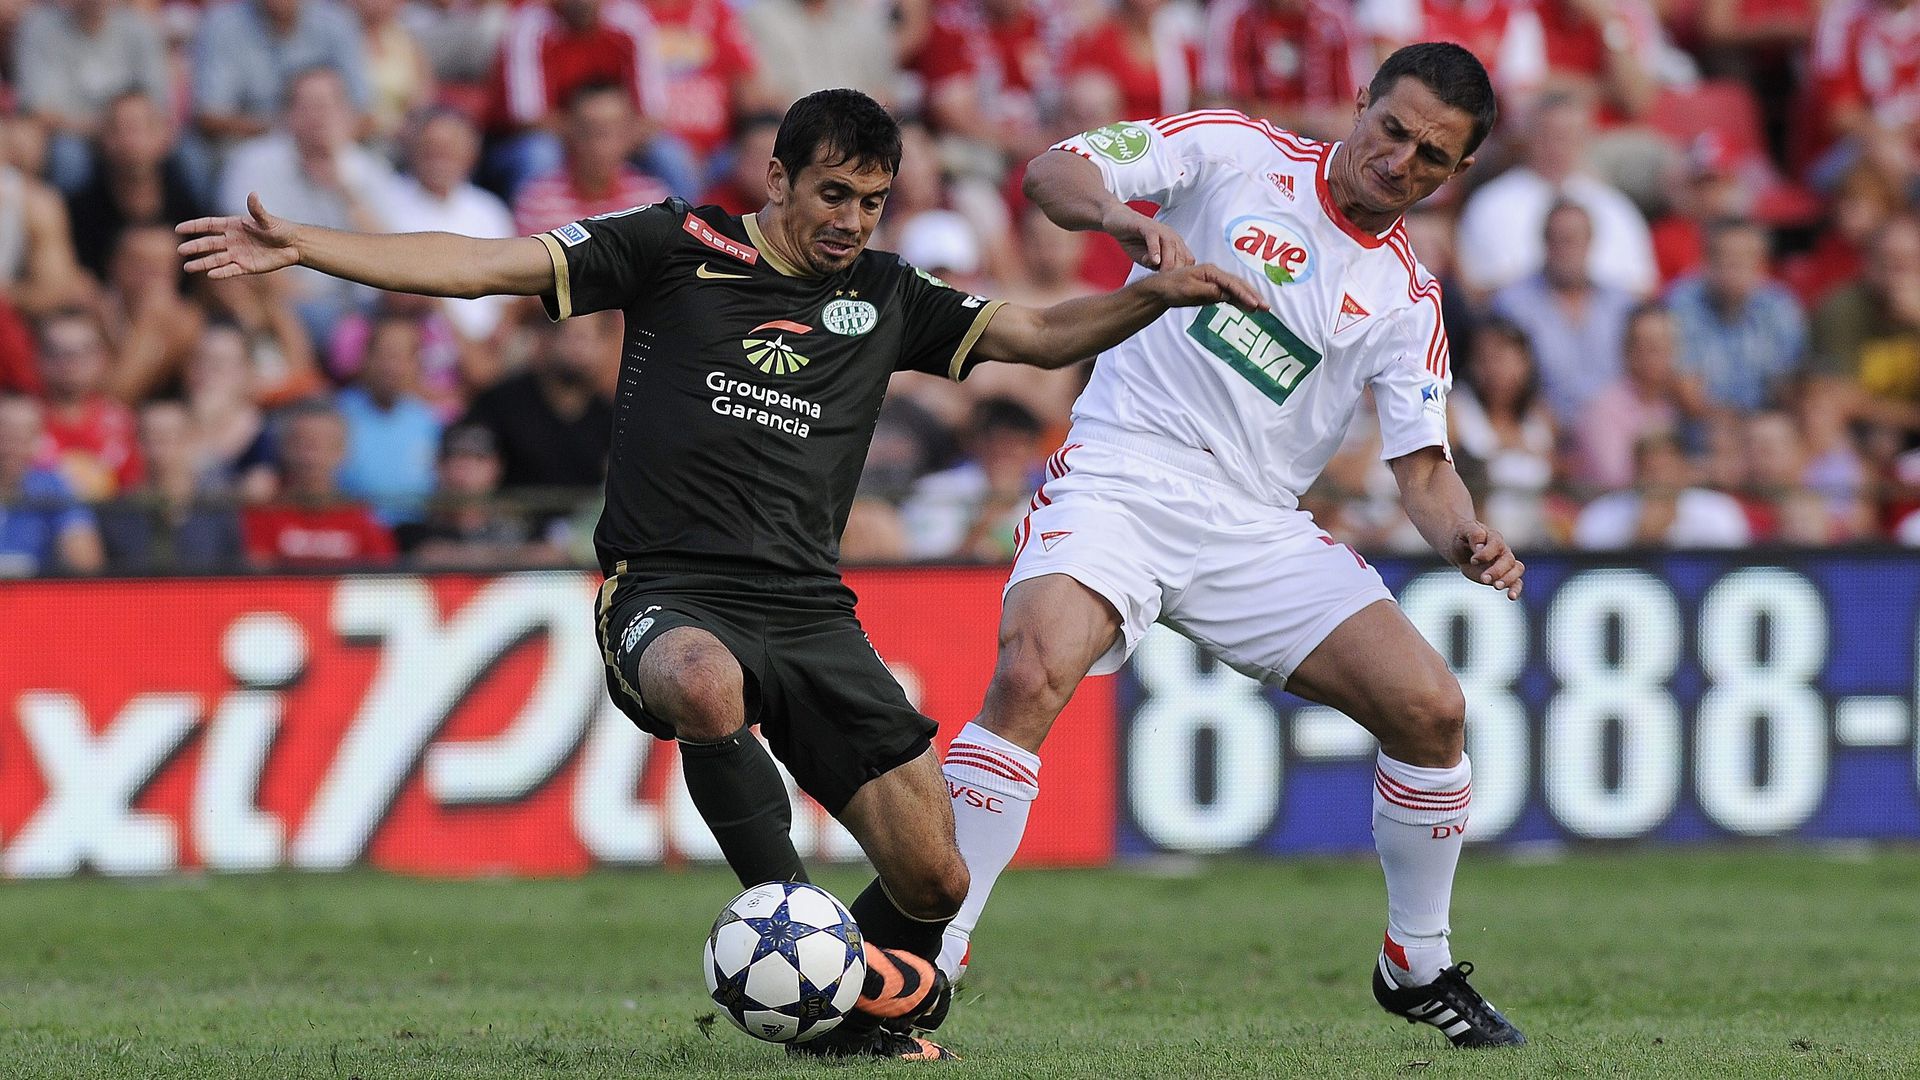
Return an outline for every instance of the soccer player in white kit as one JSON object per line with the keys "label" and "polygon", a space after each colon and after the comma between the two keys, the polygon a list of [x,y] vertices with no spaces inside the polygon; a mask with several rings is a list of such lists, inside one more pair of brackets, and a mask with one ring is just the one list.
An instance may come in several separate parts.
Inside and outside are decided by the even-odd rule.
{"label": "soccer player in white kit", "polygon": [[[1337,449],[1364,392],[1371,390],[1388,459],[1409,517],[1433,548],[1475,581],[1519,597],[1524,568],[1497,532],[1480,522],[1450,459],[1445,412],[1451,365],[1437,282],[1416,261],[1401,214],[1471,163],[1497,112],[1483,66],[1459,46],[1423,43],[1396,51],[1357,96],[1355,128],[1343,143],[1311,141],[1229,109],[1109,125],[1065,141],[1030,164],[1025,191],[1060,226],[1115,235],[1146,272],[1204,261],[1247,268],[1271,310],[1251,313],[1220,305],[1171,312],[1101,357],[1073,413],[1073,427],[1015,536],[1018,552],[1005,597],[997,667],[980,715],[956,737],[944,762],[972,892],[948,931],[941,966],[957,978],[989,891],[1017,848],[1039,780],[1041,740],[1083,676],[1117,671],[1152,622],[1163,621],[1236,670],[1345,712],[1379,739],[1372,825],[1388,891],[1387,935],[1372,978],[1377,1000],[1391,1013],[1440,1028],[1456,1046],[1521,1045],[1525,1037],[1469,985],[1447,946],[1450,896],[1470,803],[1470,764],[1463,751],[1464,697],[1444,661],[1413,627],[1364,558],[1330,538],[1297,503]],[[1128,199],[1159,204],[1153,219],[1128,208]]]}

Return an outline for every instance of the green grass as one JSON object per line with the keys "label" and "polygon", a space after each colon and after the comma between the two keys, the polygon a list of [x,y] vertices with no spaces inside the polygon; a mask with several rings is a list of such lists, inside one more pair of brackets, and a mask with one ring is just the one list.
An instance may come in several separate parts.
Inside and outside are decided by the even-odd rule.
{"label": "green grass", "polygon": [[[1920,1076],[1920,855],[1907,851],[1847,861],[1800,850],[1586,855],[1536,866],[1471,852],[1455,907],[1456,953],[1481,965],[1477,981],[1535,1040],[1523,1052],[1450,1052],[1435,1031],[1389,1020],[1372,1005],[1366,982],[1382,915],[1377,867],[1363,861],[1218,862],[1189,877],[1118,871],[1010,874],[974,950],[977,964],[944,1035],[967,1060],[955,1066],[804,1066],[710,1018],[697,971],[701,937],[732,883],[716,872],[604,874],[574,881],[431,882],[366,874],[0,884],[0,1077],[365,1077],[860,1076],[910,1067],[956,1077],[1529,1076]],[[849,897],[861,880],[839,871],[822,882]]]}

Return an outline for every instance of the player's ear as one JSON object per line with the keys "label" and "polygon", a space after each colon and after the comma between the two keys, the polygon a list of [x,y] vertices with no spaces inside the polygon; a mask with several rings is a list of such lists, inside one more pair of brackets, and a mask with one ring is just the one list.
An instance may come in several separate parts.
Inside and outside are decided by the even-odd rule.
{"label": "player's ear", "polygon": [[775,205],[784,205],[789,186],[786,168],[779,158],[769,158],[766,183],[768,203]]}
{"label": "player's ear", "polygon": [[1469,155],[1458,162],[1451,175],[1456,176],[1464,172],[1468,169],[1476,162],[1477,158],[1473,155]]}
{"label": "player's ear", "polygon": [[1355,103],[1355,120],[1366,110],[1370,103],[1369,88],[1363,85],[1357,89]]}

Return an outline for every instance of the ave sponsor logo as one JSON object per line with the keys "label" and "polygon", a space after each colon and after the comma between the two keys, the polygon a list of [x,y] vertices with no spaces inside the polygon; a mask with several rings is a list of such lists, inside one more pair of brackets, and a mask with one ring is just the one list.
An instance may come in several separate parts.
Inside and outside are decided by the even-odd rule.
{"label": "ave sponsor logo", "polygon": [[785,375],[797,371],[811,363],[810,358],[800,354],[785,340],[788,335],[803,335],[811,332],[812,327],[793,321],[780,319],[763,323],[753,328],[742,342],[749,362],[759,370],[767,374]]}
{"label": "ave sponsor logo", "polygon": [[1117,164],[1129,164],[1144,158],[1150,149],[1152,134],[1148,128],[1142,125],[1129,123],[1115,123],[1089,131],[1083,137],[1086,144],[1093,152]]}
{"label": "ave sponsor logo", "polygon": [[1313,275],[1317,262],[1306,241],[1290,226],[1269,218],[1250,215],[1234,219],[1227,227],[1226,240],[1242,262],[1261,273],[1268,281],[1281,286],[1307,281]]}

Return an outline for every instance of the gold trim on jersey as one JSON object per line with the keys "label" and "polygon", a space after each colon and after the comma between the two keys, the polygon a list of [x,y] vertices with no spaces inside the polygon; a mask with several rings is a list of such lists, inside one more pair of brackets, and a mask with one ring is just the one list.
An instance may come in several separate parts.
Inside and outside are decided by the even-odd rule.
{"label": "gold trim on jersey", "polygon": [[567,319],[573,314],[570,287],[570,272],[562,243],[549,233],[542,232],[534,236],[545,245],[554,268],[555,314],[551,316],[552,321],[557,322]]}
{"label": "gold trim on jersey", "polygon": [[756,213],[750,213],[742,216],[742,221],[751,243],[775,270],[784,276],[800,278],[817,276],[805,272],[791,265],[775,253],[758,223]]}
{"label": "gold trim on jersey", "polygon": [[961,377],[964,362],[998,310],[1007,302],[1003,300],[993,300],[986,303],[974,320],[957,348],[949,365],[948,376],[951,380],[958,381]]}
{"label": "gold trim on jersey", "polygon": [[597,627],[604,660],[608,668],[614,673],[617,684],[623,692],[630,696],[635,705],[644,710],[644,704],[638,691],[628,681],[624,673],[619,667],[613,651],[609,623],[612,597],[617,587],[618,579],[626,573],[627,563],[623,560],[616,564],[613,574],[606,579],[600,589],[597,604]]}

